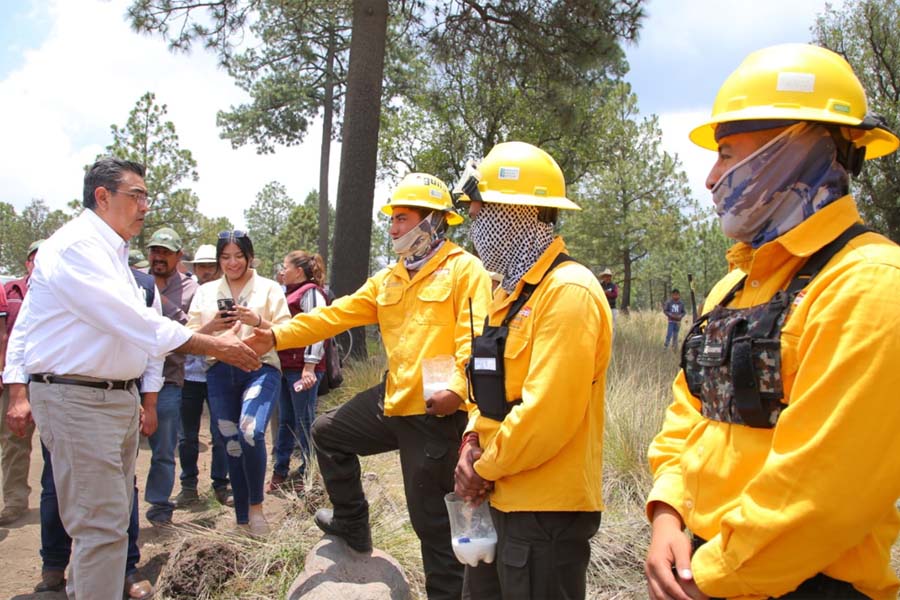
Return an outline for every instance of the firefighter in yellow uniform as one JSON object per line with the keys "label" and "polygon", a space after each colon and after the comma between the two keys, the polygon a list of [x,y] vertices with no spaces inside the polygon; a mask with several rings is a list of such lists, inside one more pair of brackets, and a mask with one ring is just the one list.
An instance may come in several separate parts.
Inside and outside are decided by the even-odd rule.
{"label": "firefighter in yellow uniform", "polygon": [[862,226],[854,199],[848,193],[850,175],[858,174],[862,161],[894,152],[899,141],[867,107],[864,91],[847,61],[820,47],[794,44],[769,47],[749,55],[720,88],[710,120],[691,132],[692,141],[719,154],[707,181],[725,234],[737,242],[726,254],[733,270],[711,290],[705,312],[688,333],[682,349],[682,368],[673,385],[674,400],[648,453],[655,482],[646,504],[653,532],[645,567],[651,599],[683,600],[713,598],[857,598],[896,599],[900,584],[890,565],[890,550],[900,528],[895,502],[900,494],[900,368],[900,247]]}
{"label": "firefighter in yellow uniform", "polygon": [[478,503],[489,494],[492,518],[499,537],[495,563],[467,568],[467,595],[473,599],[504,598],[584,598],[586,569],[590,558],[590,539],[599,528],[602,507],[601,483],[605,380],[612,340],[610,308],[599,282],[587,268],[567,257],[564,240],[553,233],[558,209],[579,209],[566,196],[562,170],[548,153],[527,143],[509,142],[496,145],[461,186],[470,201],[471,239],[486,268],[503,276],[489,309],[489,322],[474,343],[470,370],[474,400],[456,471],[456,494]]}
{"label": "firefighter in yellow uniform", "polygon": [[[420,538],[428,598],[460,598],[463,570],[451,548],[449,521],[443,496],[452,491],[456,453],[466,422],[466,382],[464,368],[470,354],[471,322],[481,326],[490,297],[490,280],[480,261],[444,237],[448,225],[460,224],[463,218],[452,210],[452,200],[445,184],[431,175],[415,173],[407,175],[393,192],[390,203],[381,210],[391,217],[390,236],[399,261],[373,275],[354,294],[337,299],[329,306],[296,315],[290,322],[256,335],[257,350],[275,343],[278,350],[305,346],[353,327],[378,324],[387,355],[388,371],[384,382],[359,394],[341,406],[315,419],[311,431],[320,471],[334,509],[320,509],[314,520],[324,532],[342,537],[357,551],[368,552],[372,547],[367,502],[361,485],[359,457],[399,449],[408,509],[414,530]],[[441,355],[455,356],[456,368],[447,389],[423,398],[422,360]]]}

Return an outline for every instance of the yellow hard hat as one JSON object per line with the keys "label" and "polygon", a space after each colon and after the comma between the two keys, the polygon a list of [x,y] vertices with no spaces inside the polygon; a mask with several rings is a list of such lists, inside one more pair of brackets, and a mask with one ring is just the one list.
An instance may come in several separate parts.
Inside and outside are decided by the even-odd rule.
{"label": "yellow hard hat", "polygon": [[843,57],[825,48],[806,44],[783,44],[762,49],[750,54],[726,80],[716,96],[710,120],[690,132],[689,137],[697,145],[712,150],[718,150],[715,134],[716,125],[726,122],[760,120],[785,121],[807,121],[834,124],[851,128],[847,133],[857,147],[866,147],[866,159],[876,158],[893,152],[898,146],[898,138],[868,113],[865,93],[851,66]]}
{"label": "yellow hard hat", "polygon": [[423,173],[410,173],[405,176],[394,190],[388,203],[381,208],[382,213],[391,216],[394,206],[416,207],[442,211],[446,214],[447,225],[456,225],[463,222],[463,217],[453,210],[453,203],[448,189],[445,183],[434,176]]}
{"label": "yellow hard hat", "polygon": [[[581,210],[577,204],[566,198],[564,175],[555,160],[546,152],[537,147],[527,143],[514,141],[496,144],[477,166],[478,190],[483,201],[504,204],[515,204],[571,210]],[[460,201],[469,201],[468,196],[462,196]]]}

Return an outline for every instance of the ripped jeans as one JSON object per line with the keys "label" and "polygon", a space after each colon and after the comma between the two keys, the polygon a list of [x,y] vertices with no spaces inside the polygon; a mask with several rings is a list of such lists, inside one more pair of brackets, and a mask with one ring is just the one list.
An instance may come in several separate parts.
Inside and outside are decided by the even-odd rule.
{"label": "ripped jeans", "polygon": [[264,484],[267,468],[267,456],[265,434],[273,404],[280,394],[281,374],[277,368],[265,364],[257,370],[247,373],[222,362],[217,362],[207,371],[207,383],[211,417],[217,426],[225,445],[229,475],[231,480],[237,524],[249,523],[249,506],[262,503],[264,496]]}

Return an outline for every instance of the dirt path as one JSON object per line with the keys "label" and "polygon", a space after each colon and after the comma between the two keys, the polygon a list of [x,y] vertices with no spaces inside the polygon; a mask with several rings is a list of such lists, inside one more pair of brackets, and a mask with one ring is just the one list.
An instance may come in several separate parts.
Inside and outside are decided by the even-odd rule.
{"label": "dirt path", "polygon": [[[7,527],[0,527],[0,564],[2,568],[0,579],[0,598],[47,600],[65,599],[65,593],[33,594],[33,588],[39,580],[41,571],[39,502],[41,489],[40,478],[43,463],[41,455],[39,437],[34,434],[29,481],[32,488],[29,504],[29,511],[15,523]],[[167,559],[171,544],[178,534],[174,531],[159,530],[150,525],[145,518],[146,504],[143,499],[143,490],[151,455],[147,440],[143,438],[137,462],[138,487],[140,491],[140,525],[139,546],[142,554],[139,567],[154,583]],[[211,501],[189,511],[176,510],[173,519],[175,525],[189,523],[201,523],[207,526],[230,527],[233,522],[233,510]],[[200,455],[198,461],[200,476],[199,490],[202,495],[209,492],[210,439],[207,417],[205,412],[200,431]],[[267,516],[272,520],[277,520],[281,511],[277,501],[271,503],[267,497]],[[176,458],[176,481],[173,495],[181,491],[177,479],[179,466]]]}

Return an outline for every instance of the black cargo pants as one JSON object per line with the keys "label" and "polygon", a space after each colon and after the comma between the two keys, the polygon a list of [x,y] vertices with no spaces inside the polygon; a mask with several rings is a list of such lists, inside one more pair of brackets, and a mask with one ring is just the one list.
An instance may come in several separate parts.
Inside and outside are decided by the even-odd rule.
{"label": "black cargo pants", "polygon": [[358,394],[341,406],[318,417],[313,424],[311,431],[318,462],[337,520],[368,520],[368,505],[362,488],[359,457],[399,450],[407,505],[412,525],[420,540],[428,599],[460,599],[464,566],[456,560],[451,544],[449,519],[443,497],[454,489],[453,474],[457,460],[457,451],[466,423],[466,414],[461,411],[444,418],[422,415],[399,417],[385,417],[383,404],[384,388],[383,383]]}
{"label": "black cargo pants", "polygon": [[466,600],[545,600],[583,600],[586,592],[586,573],[590,557],[590,540],[598,530],[601,520],[601,512],[502,512],[491,507],[491,514],[498,537],[496,557],[493,564],[479,563],[477,567],[465,567],[465,592],[463,596]]}

